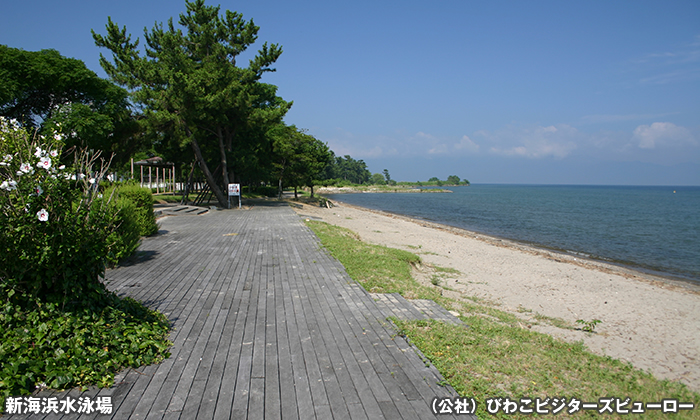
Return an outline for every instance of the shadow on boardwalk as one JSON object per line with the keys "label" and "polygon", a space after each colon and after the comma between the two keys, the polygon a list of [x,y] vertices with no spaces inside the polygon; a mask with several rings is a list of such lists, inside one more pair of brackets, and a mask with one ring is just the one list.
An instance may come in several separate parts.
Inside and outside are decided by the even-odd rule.
{"label": "shadow on boardwalk", "polygon": [[6,416],[10,418],[217,419],[434,419],[430,406],[433,398],[455,396],[454,391],[436,384],[442,379],[433,367],[427,367],[415,351],[392,328],[371,296],[349,277],[341,265],[321,249],[318,239],[288,206],[274,205],[255,205],[252,210],[210,212],[201,216],[163,218],[160,225],[167,233],[143,240],[140,250],[147,259],[106,272],[109,288],[147,303],[149,307],[160,310],[173,321],[171,357],[160,364],[120,372],[110,389],[91,389],[81,394],[78,390],[59,393],[41,392],[38,397],[75,398],[111,397],[113,414]]}

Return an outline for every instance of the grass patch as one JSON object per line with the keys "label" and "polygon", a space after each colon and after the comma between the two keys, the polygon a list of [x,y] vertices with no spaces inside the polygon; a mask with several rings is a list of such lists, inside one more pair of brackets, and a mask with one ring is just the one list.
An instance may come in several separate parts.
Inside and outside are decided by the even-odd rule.
{"label": "grass patch", "polygon": [[369,244],[362,242],[355,233],[347,229],[316,221],[308,221],[307,224],[321,240],[325,248],[344,265],[350,276],[357,281],[367,290],[372,293],[398,293],[409,299],[430,299],[449,306],[448,301],[442,296],[439,290],[422,285],[413,279],[411,272],[413,266],[422,262],[418,256],[407,251]]}
{"label": "grass patch", "polygon": [[[587,351],[581,342],[572,344],[557,340],[547,335],[499,323],[480,316],[469,316],[462,318],[470,327],[457,326],[435,321],[394,321],[400,329],[400,334],[408,337],[438,369],[461,396],[475,397],[478,409],[477,414],[480,418],[493,418],[485,409],[486,398],[507,397],[511,399],[559,397],[576,398],[582,401],[591,402],[607,397],[631,398],[631,401],[659,402],[663,399],[674,398],[684,402],[700,403],[700,396],[690,391],[682,384],[660,380],[627,364],[611,358],[594,355]],[[668,414],[656,412],[646,412],[643,418],[667,418]],[[697,418],[692,411],[682,411],[676,418]],[[582,417],[600,418],[600,414],[596,411],[584,411]],[[495,418],[530,418],[524,414],[504,415]]]}
{"label": "grass patch", "polygon": [[182,195],[164,194],[153,194],[153,199],[155,203],[166,204],[178,204],[180,203],[182,199]]}
{"label": "grass patch", "polygon": [[[576,398],[590,403],[606,397],[629,398],[633,401],[656,402],[672,398],[700,406],[700,394],[691,391],[681,383],[659,380],[627,363],[589,353],[582,342],[568,343],[523,327],[523,321],[514,315],[477,302],[457,301],[443,297],[436,288],[421,285],[411,277],[411,267],[420,261],[419,257],[408,252],[364,243],[351,231],[321,222],[306,222],[319,237],[324,245],[346,268],[350,276],[371,292],[384,293],[398,292],[408,299],[431,299],[448,309],[459,311],[468,328],[435,321],[395,321],[401,335],[408,337],[438,369],[447,381],[461,396],[474,397],[478,406],[477,415],[481,418],[495,418],[484,410],[486,398],[507,397],[511,399],[528,398]],[[535,314],[536,319],[567,328],[572,328],[566,321]],[[612,418],[587,409],[579,413],[582,418]],[[697,408],[692,411],[682,411],[671,418],[697,418]],[[664,414],[658,411],[646,411],[644,418],[669,418],[669,414]],[[507,415],[500,413],[496,418],[518,419],[531,418],[523,414]],[[531,312],[524,309],[518,312]]]}
{"label": "grass patch", "polygon": [[421,252],[420,254],[425,255],[434,255],[436,256],[440,255],[434,252],[428,251],[423,251],[425,252]]}
{"label": "grass patch", "polygon": [[574,329],[574,326],[569,322],[561,318],[555,317],[546,316],[539,313],[535,313],[534,318],[538,321],[547,323],[555,327],[563,329]]}
{"label": "grass patch", "polygon": [[458,270],[453,268],[447,267],[443,267],[435,265],[432,265],[433,270],[438,273],[441,273],[447,275],[461,275],[462,273]]}

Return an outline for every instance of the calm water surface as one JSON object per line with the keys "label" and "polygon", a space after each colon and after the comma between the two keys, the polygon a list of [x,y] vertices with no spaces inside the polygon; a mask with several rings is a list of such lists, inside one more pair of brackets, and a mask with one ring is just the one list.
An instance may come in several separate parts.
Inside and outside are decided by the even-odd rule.
{"label": "calm water surface", "polygon": [[360,206],[409,216],[571,253],[682,278],[700,283],[700,187],[564,186],[502,185],[473,185],[469,187],[448,188],[454,193],[438,194],[393,193],[381,194],[376,193],[328,195],[328,198]]}

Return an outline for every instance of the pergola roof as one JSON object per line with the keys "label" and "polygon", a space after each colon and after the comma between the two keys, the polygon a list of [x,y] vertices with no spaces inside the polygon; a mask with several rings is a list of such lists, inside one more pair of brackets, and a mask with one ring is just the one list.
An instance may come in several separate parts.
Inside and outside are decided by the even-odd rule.
{"label": "pergola roof", "polygon": [[164,162],[162,157],[155,156],[157,157],[152,157],[147,159],[136,162],[134,162],[134,165],[142,166],[159,167],[170,167],[174,165],[173,163],[169,162]]}

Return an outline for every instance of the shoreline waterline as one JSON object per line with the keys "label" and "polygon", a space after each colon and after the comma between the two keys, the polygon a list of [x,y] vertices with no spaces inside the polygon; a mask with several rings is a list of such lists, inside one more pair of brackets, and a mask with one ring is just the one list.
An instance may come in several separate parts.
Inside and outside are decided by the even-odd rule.
{"label": "shoreline waterline", "polygon": [[469,187],[452,187],[453,194],[418,195],[410,194],[323,194],[327,198],[359,206],[437,223],[553,251],[590,259],[639,271],[648,274],[700,285],[700,212],[700,188],[567,186],[492,185],[473,185]]}
{"label": "shoreline waterline", "polygon": [[538,243],[518,240],[493,234],[464,228],[408,215],[370,208],[348,203],[334,198],[328,200],[334,203],[339,203],[343,206],[388,217],[397,218],[430,228],[449,232],[458,235],[474,239],[496,246],[513,249],[533,255],[539,255],[559,262],[563,262],[622,276],[628,278],[636,279],[660,286],[679,288],[694,293],[700,294],[700,284],[697,280],[670,273],[640,267],[628,262],[618,262],[603,258],[597,258],[593,256],[546,246]]}

